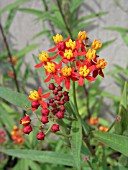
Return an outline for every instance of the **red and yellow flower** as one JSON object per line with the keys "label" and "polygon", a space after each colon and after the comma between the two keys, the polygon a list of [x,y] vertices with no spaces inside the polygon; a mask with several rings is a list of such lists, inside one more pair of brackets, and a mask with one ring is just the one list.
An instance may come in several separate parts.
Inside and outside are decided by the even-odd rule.
{"label": "red and yellow flower", "polygon": [[[47,94],[42,94],[42,88],[40,87],[39,86],[38,91],[34,90],[35,91],[30,91],[30,95],[29,95],[28,99],[32,101],[38,101],[38,102],[43,108],[47,108],[47,102],[44,101],[43,98],[45,99],[49,97],[50,96],[50,92],[46,93]],[[34,108],[34,109],[32,108],[33,111],[37,109]]]}

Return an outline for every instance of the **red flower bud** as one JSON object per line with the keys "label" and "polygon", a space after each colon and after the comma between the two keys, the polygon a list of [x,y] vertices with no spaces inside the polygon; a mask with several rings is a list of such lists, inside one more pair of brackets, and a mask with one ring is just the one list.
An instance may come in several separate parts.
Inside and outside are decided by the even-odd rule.
{"label": "red flower bud", "polygon": [[49,86],[49,90],[54,90],[55,89],[55,85],[52,83],[50,83]]}
{"label": "red flower bud", "polygon": [[58,96],[61,97],[64,95],[61,93],[59,93]]}
{"label": "red flower bud", "polygon": [[41,122],[44,124],[48,123],[49,121],[47,116],[42,116]]}
{"label": "red flower bud", "polygon": [[48,116],[49,114],[49,110],[46,108],[45,108],[41,110],[41,112],[43,116]]}
{"label": "red flower bud", "polygon": [[39,132],[39,134],[38,132],[36,136],[38,140],[44,140],[45,136],[46,135],[42,132]]}
{"label": "red flower bud", "polygon": [[57,100],[57,96],[54,96],[54,99]]}
{"label": "red flower bud", "polygon": [[28,134],[32,131],[32,127],[29,125],[28,125],[23,128],[23,132],[26,134]]}
{"label": "red flower bud", "polygon": [[54,132],[59,131],[59,125],[57,124],[53,124],[51,128],[52,131]]}
{"label": "red flower bud", "polygon": [[25,125],[26,126],[30,124],[31,120],[29,116],[27,114],[26,116],[20,119],[20,124]]}
{"label": "red flower bud", "polygon": [[65,102],[62,100],[61,99],[58,103],[58,104],[63,105],[64,105]]}
{"label": "red flower bud", "polygon": [[59,109],[60,111],[64,111],[65,109],[64,105],[63,107],[62,105]]}
{"label": "red flower bud", "polygon": [[56,108],[52,108],[51,110],[52,114],[56,114],[58,111],[58,109]]}
{"label": "red flower bud", "polygon": [[56,91],[55,89],[53,92],[54,95],[57,95],[58,93],[57,89]]}
{"label": "red flower bud", "polygon": [[49,103],[53,103],[54,101],[55,100],[51,98],[50,100],[49,98]]}
{"label": "red flower bud", "polygon": [[56,115],[58,119],[60,119],[64,118],[64,112],[60,111],[58,111]]}
{"label": "red flower bud", "polygon": [[65,91],[63,92],[64,96],[68,96],[68,93],[70,92]]}
{"label": "red flower bud", "polygon": [[36,100],[31,102],[31,106],[33,109],[34,110],[38,109],[38,108],[40,105],[38,101],[39,100]]}
{"label": "red flower bud", "polygon": [[58,91],[62,91],[63,87],[59,85],[57,88]]}
{"label": "red flower bud", "polygon": [[69,96],[64,96],[64,100],[67,101],[69,101]]}
{"label": "red flower bud", "polygon": [[56,100],[59,101],[60,101],[61,97],[57,96]]}

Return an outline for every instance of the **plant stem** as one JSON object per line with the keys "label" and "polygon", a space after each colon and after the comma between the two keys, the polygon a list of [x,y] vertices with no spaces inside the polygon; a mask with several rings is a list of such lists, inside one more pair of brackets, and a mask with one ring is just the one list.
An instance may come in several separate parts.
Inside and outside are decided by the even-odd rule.
{"label": "plant stem", "polygon": [[111,130],[117,121],[116,118],[110,126],[108,130],[106,131],[109,132]]}
{"label": "plant stem", "polygon": [[87,89],[86,86],[83,86],[86,98],[87,102],[86,104],[87,108],[88,115],[88,119],[90,119],[91,115],[91,112],[89,106],[90,105],[89,98],[89,94]]}
{"label": "plant stem", "polygon": [[92,163],[91,165],[90,161],[87,160],[87,162],[91,169],[93,170]]}
{"label": "plant stem", "polygon": [[72,40],[73,40],[73,36],[71,31],[69,27],[64,14],[62,10],[61,4],[60,4],[59,0],[57,0],[57,4],[61,15],[65,24],[65,26],[67,30],[67,31],[69,34]]}
{"label": "plant stem", "polygon": [[[4,33],[3,27],[2,26],[0,22],[0,28],[3,39],[8,53],[8,55],[10,59],[10,61],[12,61],[12,55],[8,44],[7,39]],[[20,90],[18,82],[15,68],[13,62],[11,62],[11,66],[14,74],[14,78],[15,84],[17,91],[18,92],[20,92]]]}

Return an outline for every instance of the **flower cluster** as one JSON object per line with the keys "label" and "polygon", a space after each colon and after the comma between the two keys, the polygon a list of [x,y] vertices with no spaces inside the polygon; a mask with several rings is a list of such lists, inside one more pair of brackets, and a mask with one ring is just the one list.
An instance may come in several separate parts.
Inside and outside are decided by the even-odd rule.
{"label": "flower cluster", "polygon": [[15,144],[18,144],[22,145],[25,141],[25,139],[23,137],[24,133],[22,129],[21,129],[16,126],[15,127],[14,125],[13,130],[11,133],[12,140],[13,140]]}
{"label": "flower cluster", "polygon": [[6,140],[5,136],[7,135],[5,134],[4,130],[0,130],[0,143],[4,143]]}
{"label": "flower cluster", "polygon": [[[106,67],[107,63],[104,59],[98,59],[99,56],[96,54],[96,50],[100,49],[102,45],[99,40],[94,40],[90,48],[87,47],[86,43],[88,39],[85,31],[80,31],[76,40],[74,41],[69,37],[65,40],[64,41],[62,35],[58,34],[55,36],[53,36],[54,41],[56,45],[56,46],[48,50],[48,52],[53,52],[57,53],[54,56],[50,57],[50,55],[46,52],[42,51],[42,52],[39,56],[40,63],[35,66],[35,68],[39,68],[43,66],[45,70],[47,78],[43,81],[45,82],[49,82],[52,78],[54,78],[56,83],[59,85],[63,82],[64,82],[66,89],[69,90],[70,88],[70,80],[75,81],[77,81],[80,86],[84,86],[84,81],[85,79],[91,82],[96,80],[97,75],[104,77],[102,70]],[[57,56],[61,56],[61,62],[57,63],[53,60],[57,58]]]}
{"label": "flower cluster", "polygon": [[[67,91],[63,91],[63,87],[59,85],[60,86],[56,86],[52,83],[50,83],[49,86],[49,90],[51,90],[52,97],[50,97],[50,92],[45,94],[42,94],[42,89],[39,87],[38,91],[34,90],[33,92],[31,91],[28,99],[31,100],[31,106],[33,111],[35,111],[40,106],[41,110],[40,111],[41,114],[37,117],[41,124],[38,128],[41,131],[39,132],[38,132],[36,136],[38,140],[44,140],[45,136],[47,133],[47,132],[45,133],[41,130],[43,130],[48,127],[46,126],[44,126],[48,123],[50,123],[50,128],[49,126],[48,131],[51,130],[52,132],[56,132],[60,130],[59,128],[59,124],[55,122],[58,120],[64,118],[65,107],[65,103],[69,101],[69,96]],[[21,118],[20,122],[24,127],[23,126],[23,131],[25,134],[29,134],[32,130],[31,121],[30,117],[27,115],[22,118]],[[47,102],[42,99],[45,98],[49,98],[49,100]]]}

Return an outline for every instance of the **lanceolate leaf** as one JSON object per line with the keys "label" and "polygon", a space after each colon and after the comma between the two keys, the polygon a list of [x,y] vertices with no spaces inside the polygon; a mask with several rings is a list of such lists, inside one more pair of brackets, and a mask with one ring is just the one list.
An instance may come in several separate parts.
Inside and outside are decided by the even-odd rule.
{"label": "lanceolate leaf", "polygon": [[19,6],[20,5],[25,3],[29,1],[30,0],[20,0],[15,2],[11,4],[10,4],[5,7],[0,11],[0,15],[9,10],[11,10]]}
{"label": "lanceolate leaf", "polygon": [[75,120],[77,121],[73,121],[72,126],[71,132],[72,136],[71,143],[71,147],[73,156],[77,169],[80,170],[81,168],[80,155],[81,151],[82,139],[82,131],[81,124],[80,120]]}
{"label": "lanceolate leaf", "polygon": [[125,82],[125,83],[122,96],[121,99],[119,109],[119,113],[117,113],[121,116],[121,120],[117,122],[116,121],[115,127],[116,133],[120,134],[124,134],[122,133],[127,129],[128,125],[128,119],[127,104],[127,82]]}
{"label": "lanceolate leaf", "polygon": [[30,101],[28,100],[28,96],[25,95],[14,91],[10,89],[4,87],[0,87],[0,96],[3,100],[4,99],[10,103],[15,105],[25,110],[26,110],[26,106],[30,107]]}
{"label": "lanceolate leaf", "polygon": [[73,4],[71,5],[70,12],[73,13],[75,9],[79,7],[83,2],[83,0],[79,1],[80,0],[73,0]]}
{"label": "lanceolate leaf", "polygon": [[7,129],[9,133],[10,131],[10,134],[13,128],[14,124],[14,123],[12,118],[6,110],[4,110],[0,105],[0,118],[1,118],[4,125],[5,125],[6,131]]}
{"label": "lanceolate leaf", "polygon": [[44,15],[42,14],[45,12],[42,11],[29,8],[19,8],[18,10],[22,12],[32,14],[38,16]]}
{"label": "lanceolate leaf", "polygon": [[22,56],[31,51],[37,48],[40,44],[38,43],[39,44],[35,43],[37,44],[32,44],[25,47],[15,54],[13,55],[17,58],[22,57]]}
{"label": "lanceolate leaf", "polygon": [[113,149],[125,155],[126,156],[128,156],[128,137],[115,134],[110,134],[106,132],[94,131],[93,134],[95,138],[101,142],[102,142]]}
{"label": "lanceolate leaf", "polygon": [[4,29],[6,33],[7,34],[11,25],[12,22],[17,10],[17,8],[15,8],[11,10],[6,21],[5,28]]}
{"label": "lanceolate leaf", "polygon": [[104,42],[102,45],[101,49],[97,50],[99,51],[103,50],[105,48],[115,41],[116,39],[115,37],[115,39],[108,41]]}
{"label": "lanceolate leaf", "polygon": [[53,152],[51,151],[44,151],[28,150],[22,150],[11,149],[7,150],[1,150],[1,152],[2,152],[9,155],[20,158],[28,159],[40,162],[49,163],[64,165],[70,166],[74,166],[74,162],[72,156],[67,154]]}

